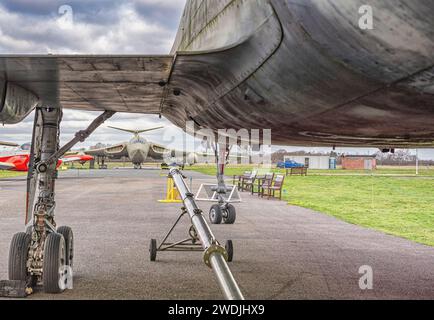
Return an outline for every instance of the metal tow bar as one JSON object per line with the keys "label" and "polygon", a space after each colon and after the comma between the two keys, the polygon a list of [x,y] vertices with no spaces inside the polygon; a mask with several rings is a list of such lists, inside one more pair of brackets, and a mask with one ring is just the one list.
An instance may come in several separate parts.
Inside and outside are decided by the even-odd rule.
{"label": "metal tow bar", "polygon": [[185,207],[191,219],[193,225],[201,242],[204,252],[204,262],[214,271],[219,285],[226,299],[231,300],[244,300],[244,296],[241,292],[239,287],[230,270],[226,260],[227,258],[227,253],[224,247],[220,246],[203,216],[202,212],[195,203],[194,196],[189,189],[184,180],[183,176],[179,170],[175,168],[171,168],[170,173],[178,190]]}

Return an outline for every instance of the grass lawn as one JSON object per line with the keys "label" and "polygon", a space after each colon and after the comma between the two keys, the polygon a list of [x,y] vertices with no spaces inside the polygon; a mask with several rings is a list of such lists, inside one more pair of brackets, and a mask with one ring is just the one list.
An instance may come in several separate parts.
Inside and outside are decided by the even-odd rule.
{"label": "grass lawn", "polygon": [[[332,171],[310,170],[308,177],[294,176],[286,178],[284,186],[284,199],[291,204],[308,208],[328,214],[347,222],[378,230],[425,244],[434,246],[434,169],[424,169],[420,171],[420,176],[415,176],[414,168],[390,168],[384,167],[372,173],[363,171],[346,171],[342,170]],[[214,175],[216,169],[212,166],[195,166],[188,169]],[[226,172],[228,176],[241,173],[250,167],[228,167]]]}
{"label": "grass lawn", "polygon": [[7,178],[22,176],[24,176],[28,173],[24,172],[18,172],[10,171],[0,170],[0,179]]}

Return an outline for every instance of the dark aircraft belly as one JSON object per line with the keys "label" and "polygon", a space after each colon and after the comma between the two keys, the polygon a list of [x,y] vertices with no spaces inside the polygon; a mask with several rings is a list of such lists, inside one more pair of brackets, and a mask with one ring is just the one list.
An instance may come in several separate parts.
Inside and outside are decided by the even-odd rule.
{"label": "dark aircraft belly", "polygon": [[[246,6],[252,11],[261,11],[256,22],[253,33],[224,50],[216,49],[210,41],[198,40],[206,51],[199,54],[178,54],[169,84],[173,88],[182,90],[179,96],[169,94],[163,107],[163,113],[182,128],[186,120],[191,120],[201,127],[246,129],[267,128],[272,129],[273,143],[309,145],[346,145],[399,146],[434,145],[434,0],[352,1],[331,1],[274,0],[272,9],[263,1],[241,1],[233,1],[234,8],[229,7],[224,10],[239,10]],[[365,3],[374,7],[374,30],[360,30],[358,8]],[[201,33],[230,32],[230,22],[225,20],[226,14],[216,18],[212,25],[204,29]]]}

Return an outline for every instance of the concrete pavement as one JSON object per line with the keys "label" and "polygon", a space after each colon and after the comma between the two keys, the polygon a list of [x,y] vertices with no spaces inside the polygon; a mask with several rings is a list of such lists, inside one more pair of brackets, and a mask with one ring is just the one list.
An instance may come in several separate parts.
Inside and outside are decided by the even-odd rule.
{"label": "concrete pavement", "polygon": [[[250,299],[434,299],[434,248],[349,224],[323,214],[274,200],[265,200],[243,193],[243,203],[237,205],[238,215],[236,224],[211,226],[221,243],[228,238],[234,241],[234,260],[230,266],[245,296]],[[159,253],[155,264],[149,261],[148,247],[151,237],[160,240],[179,214],[181,204],[160,204],[156,201],[164,197],[166,181],[156,170],[141,170],[122,169],[102,171],[69,171],[61,173],[57,185],[57,225],[68,225],[73,228],[75,238],[74,289],[59,295],[34,294],[30,299],[222,299],[221,294],[211,270],[203,265],[201,253]],[[0,181],[0,279],[7,279],[7,259],[10,239],[14,233],[23,230],[25,187],[23,178],[16,180]],[[374,274],[373,290],[362,291],[359,287],[359,268],[364,265],[372,266]],[[195,193],[200,183],[213,182],[213,178],[192,172],[186,173],[193,178],[193,189]],[[174,233],[176,237],[185,238],[189,224],[187,217]],[[201,208],[207,213],[210,204],[201,202]]]}

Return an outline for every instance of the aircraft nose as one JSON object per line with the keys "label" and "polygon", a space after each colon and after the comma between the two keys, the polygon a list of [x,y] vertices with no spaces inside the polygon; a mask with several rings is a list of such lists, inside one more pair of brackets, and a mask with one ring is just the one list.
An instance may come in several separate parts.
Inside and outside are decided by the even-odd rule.
{"label": "aircraft nose", "polygon": [[148,150],[147,146],[141,144],[139,145],[130,145],[128,149],[128,151],[131,162],[136,163],[142,163],[146,161]]}

